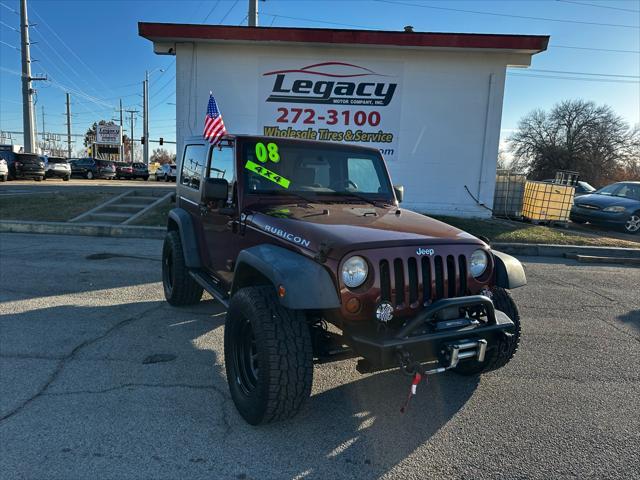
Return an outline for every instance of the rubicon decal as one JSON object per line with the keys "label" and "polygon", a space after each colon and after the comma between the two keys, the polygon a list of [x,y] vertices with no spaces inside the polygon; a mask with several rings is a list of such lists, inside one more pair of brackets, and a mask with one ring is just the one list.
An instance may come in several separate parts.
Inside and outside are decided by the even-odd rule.
{"label": "rubicon decal", "polygon": [[264,225],[264,230],[269,233],[273,234],[296,244],[306,247],[310,247],[310,241],[292,233],[287,232],[279,228],[268,225]]}
{"label": "rubicon decal", "polygon": [[398,85],[383,75],[361,66],[342,62],[324,62],[296,69],[289,69],[266,72],[262,76],[274,76],[271,93],[265,101],[269,102],[277,102],[319,104],[341,105],[386,106],[391,102]]}

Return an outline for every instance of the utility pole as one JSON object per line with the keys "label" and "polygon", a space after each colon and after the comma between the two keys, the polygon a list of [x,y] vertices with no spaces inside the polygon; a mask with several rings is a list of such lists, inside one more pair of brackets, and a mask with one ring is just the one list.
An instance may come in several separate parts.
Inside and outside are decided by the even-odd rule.
{"label": "utility pole", "polygon": [[66,108],[67,130],[67,145],[68,143],[67,152],[68,158],[70,158],[72,154],[71,132],[71,121],[70,98],[70,94],[66,92]]}
{"label": "utility pole", "polygon": [[29,153],[35,153],[35,130],[33,104],[33,95],[31,72],[31,64],[30,55],[27,7],[27,0],[21,0],[20,8],[21,26],[21,50],[22,72],[23,119],[24,152]]}
{"label": "utility pole", "polygon": [[143,83],[143,136],[144,140],[143,151],[143,161],[148,168],[149,162],[149,72],[145,70],[145,79]]}
{"label": "utility pole", "polygon": [[131,127],[130,146],[130,157],[132,163],[134,160],[134,118],[135,114],[140,113],[136,110],[126,110],[126,112],[130,114]]}
{"label": "utility pole", "polygon": [[248,21],[248,26],[253,27],[257,27],[258,25],[258,0],[249,0]]}
{"label": "utility pole", "polygon": [[46,132],[45,123],[45,109],[44,105],[41,105],[42,117],[42,144],[44,149]]}
{"label": "utility pole", "polygon": [[120,98],[119,103],[119,114],[120,112],[119,120],[121,131],[121,135],[120,156],[120,161],[123,162],[124,160],[124,145],[122,141],[124,135],[123,116],[122,100]]}

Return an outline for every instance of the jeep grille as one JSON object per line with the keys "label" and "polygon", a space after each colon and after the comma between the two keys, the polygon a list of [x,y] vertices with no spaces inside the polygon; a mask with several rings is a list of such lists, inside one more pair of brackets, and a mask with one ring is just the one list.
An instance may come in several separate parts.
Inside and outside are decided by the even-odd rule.
{"label": "jeep grille", "polygon": [[464,296],[467,292],[467,261],[465,255],[453,255],[441,256],[435,256],[411,257],[407,259],[396,258],[392,260],[384,259],[379,262],[380,288],[381,300],[391,302],[395,307],[411,306],[415,308],[420,302],[423,306],[437,299]]}

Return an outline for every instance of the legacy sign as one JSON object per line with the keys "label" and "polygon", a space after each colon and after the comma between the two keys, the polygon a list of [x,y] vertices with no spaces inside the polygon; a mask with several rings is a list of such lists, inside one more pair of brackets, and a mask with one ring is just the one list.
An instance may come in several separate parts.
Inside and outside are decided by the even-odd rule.
{"label": "legacy sign", "polygon": [[121,132],[121,127],[118,125],[97,125],[96,136],[96,143],[100,144],[117,145],[121,145],[122,141]]}
{"label": "legacy sign", "polygon": [[258,111],[258,131],[268,136],[352,143],[378,148],[387,160],[394,161],[397,157],[398,134],[401,102],[399,96],[402,64],[361,64],[333,61],[326,61],[305,66],[304,60],[292,64],[282,65],[282,60],[264,60],[259,81],[260,104]]}

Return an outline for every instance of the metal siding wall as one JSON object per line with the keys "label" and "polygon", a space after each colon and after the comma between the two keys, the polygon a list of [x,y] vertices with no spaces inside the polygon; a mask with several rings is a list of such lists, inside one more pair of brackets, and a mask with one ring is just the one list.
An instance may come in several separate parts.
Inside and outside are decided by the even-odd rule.
{"label": "metal siding wall", "polygon": [[[401,96],[401,121],[397,131],[400,136],[399,160],[389,164],[394,183],[406,185],[405,207],[423,212],[467,216],[488,216],[491,212],[475,204],[465,191],[464,184],[476,195],[481,164],[483,169],[481,199],[489,208],[492,204],[504,88],[505,66],[511,58],[504,54],[480,52],[456,52],[358,48],[233,45],[198,43],[194,57],[195,65],[191,61],[191,49],[188,44],[179,44],[177,50],[177,132],[179,157],[185,136],[201,133],[209,91],[213,91],[224,117],[227,128],[231,133],[257,133],[257,121],[258,85],[260,57],[265,56],[287,59],[299,59],[302,64],[319,57],[334,61],[403,61],[404,65],[399,92]],[[488,97],[488,81],[493,74],[492,93]]]}

